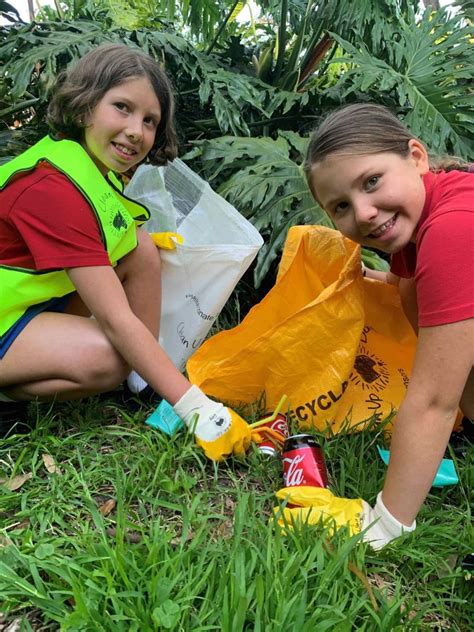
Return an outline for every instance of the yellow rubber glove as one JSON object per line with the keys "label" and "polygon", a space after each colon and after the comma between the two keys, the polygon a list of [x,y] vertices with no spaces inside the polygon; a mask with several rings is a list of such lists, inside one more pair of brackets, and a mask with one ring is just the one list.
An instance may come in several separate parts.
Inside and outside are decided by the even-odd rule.
{"label": "yellow rubber glove", "polygon": [[182,236],[176,233],[172,232],[159,232],[155,233],[149,233],[156,246],[159,248],[167,250],[174,250],[176,247],[176,242],[182,244],[184,240]]}
{"label": "yellow rubber glove", "polygon": [[224,412],[230,414],[231,424],[227,431],[220,437],[213,441],[205,441],[199,438],[196,432],[195,436],[197,444],[203,449],[207,457],[212,460],[219,461],[232,454],[239,456],[244,456],[251,442],[250,428],[247,423],[234,411],[228,408],[224,408]]}
{"label": "yellow rubber glove", "polygon": [[279,507],[274,508],[274,514],[281,513],[277,523],[282,527],[293,526],[297,524],[317,524],[322,519],[335,529],[348,525],[351,536],[361,531],[361,516],[367,503],[361,499],[346,499],[335,496],[329,489],[309,486],[283,488],[276,492],[277,498],[282,501],[287,500],[290,507],[286,506],[282,511]]}
{"label": "yellow rubber glove", "polygon": [[387,510],[382,498],[382,491],[378,495],[373,509],[368,503],[361,499],[347,499],[334,496],[328,489],[313,487],[290,487],[279,490],[276,495],[279,500],[287,500],[291,506],[283,509],[274,508],[275,515],[280,512],[278,523],[283,527],[291,527],[298,523],[317,524],[322,518],[332,529],[337,529],[343,526],[348,526],[351,535],[364,531],[363,538],[376,552],[403,534],[412,532],[416,527],[416,520],[410,525],[403,525]]}
{"label": "yellow rubber glove", "polygon": [[193,385],[173,407],[176,414],[183,420],[189,431],[194,433],[197,444],[202,448],[209,459],[219,461],[232,454],[242,456],[249,447],[251,439],[250,426],[234,411],[226,407],[221,403],[215,402],[207,397],[197,386]]}

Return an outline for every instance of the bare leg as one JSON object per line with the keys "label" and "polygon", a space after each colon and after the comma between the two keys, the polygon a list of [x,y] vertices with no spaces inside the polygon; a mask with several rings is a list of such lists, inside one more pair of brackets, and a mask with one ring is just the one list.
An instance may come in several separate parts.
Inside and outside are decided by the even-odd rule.
{"label": "bare leg", "polygon": [[[124,380],[130,370],[106,337],[95,320],[89,318],[90,312],[76,292],[71,297],[65,314],[45,312],[35,317],[23,330],[0,363],[0,388],[13,399],[75,399],[113,389]],[[141,229],[137,230],[138,245],[136,249],[123,258],[114,270],[122,284],[132,310],[156,338],[158,337],[161,308],[161,262],[157,248],[147,233]]]}
{"label": "bare leg", "polygon": [[45,312],[33,318],[14,342],[0,363],[0,388],[13,399],[26,400],[37,398],[47,400],[55,397],[60,400],[79,398],[113,389],[122,382],[129,369],[103,333],[95,320],[74,315]]}
{"label": "bare leg", "polygon": [[460,403],[460,407],[464,415],[470,419],[470,420],[474,420],[474,367],[470,373],[463,392]]}

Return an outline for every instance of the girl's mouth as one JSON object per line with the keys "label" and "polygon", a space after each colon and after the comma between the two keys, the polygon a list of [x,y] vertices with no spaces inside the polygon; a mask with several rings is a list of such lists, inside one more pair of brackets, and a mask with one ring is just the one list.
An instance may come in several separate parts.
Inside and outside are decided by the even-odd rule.
{"label": "girl's mouth", "polygon": [[379,239],[386,236],[391,230],[395,224],[398,214],[399,213],[395,213],[390,219],[373,231],[368,235],[371,238]]}
{"label": "girl's mouth", "polygon": [[134,156],[137,152],[136,151],[118,143],[112,143],[115,149],[121,154],[125,156],[130,157]]}

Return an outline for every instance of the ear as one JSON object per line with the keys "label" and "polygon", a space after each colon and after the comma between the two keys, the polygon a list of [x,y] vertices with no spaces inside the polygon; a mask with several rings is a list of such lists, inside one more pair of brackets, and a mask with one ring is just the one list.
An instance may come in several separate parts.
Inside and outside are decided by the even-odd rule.
{"label": "ear", "polygon": [[408,143],[408,148],[409,152],[408,156],[413,162],[418,171],[419,175],[425,175],[429,170],[429,160],[428,153],[424,145],[417,138],[412,138]]}

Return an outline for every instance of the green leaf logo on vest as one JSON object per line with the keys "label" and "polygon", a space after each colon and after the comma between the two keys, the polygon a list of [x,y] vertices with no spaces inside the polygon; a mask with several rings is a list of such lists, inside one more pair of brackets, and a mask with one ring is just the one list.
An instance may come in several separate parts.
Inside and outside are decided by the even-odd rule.
{"label": "green leaf logo on vest", "polygon": [[128,228],[129,225],[127,220],[122,211],[121,205],[114,194],[110,193],[101,196],[99,209],[106,217],[106,221],[116,235],[124,233]]}
{"label": "green leaf logo on vest", "polygon": [[123,216],[120,211],[117,211],[113,219],[113,226],[119,231],[123,229],[126,229],[128,226]]}

